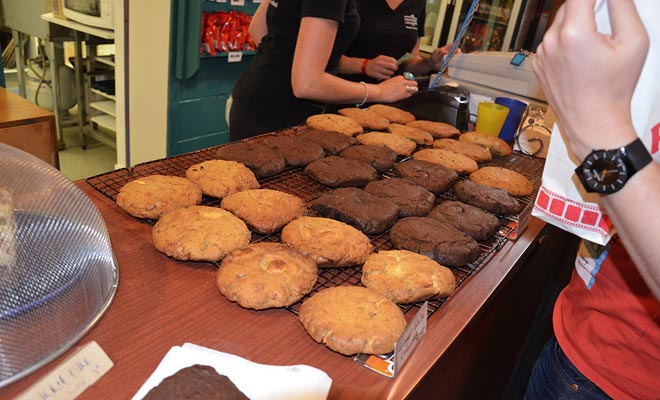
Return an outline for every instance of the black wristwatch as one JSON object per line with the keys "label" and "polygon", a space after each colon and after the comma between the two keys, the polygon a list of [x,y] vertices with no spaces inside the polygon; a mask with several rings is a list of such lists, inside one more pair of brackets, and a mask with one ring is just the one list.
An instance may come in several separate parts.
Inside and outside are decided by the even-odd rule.
{"label": "black wristwatch", "polygon": [[653,160],[650,154],[640,139],[638,138],[626,146],[617,149],[609,150],[593,150],[584,160],[582,164],[575,169],[577,175],[587,192],[594,192],[607,194],[616,192],[621,189],[632,176],[647,165]]}

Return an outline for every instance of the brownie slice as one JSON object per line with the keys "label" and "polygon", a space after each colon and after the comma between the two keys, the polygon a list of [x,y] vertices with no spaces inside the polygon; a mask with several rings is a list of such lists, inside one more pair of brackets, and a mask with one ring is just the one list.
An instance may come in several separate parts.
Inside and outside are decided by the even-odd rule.
{"label": "brownie slice", "polygon": [[457,229],[471,236],[476,240],[481,241],[486,240],[492,237],[498,232],[500,225],[499,219],[492,214],[480,208],[457,201],[446,200],[441,202],[430,211],[428,217],[444,222],[448,223]]}
{"label": "brownie slice", "polygon": [[328,156],[310,163],[304,170],[304,173],[312,177],[320,183],[327,186],[336,187],[363,186],[372,181],[378,178],[376,171],[373,167],[364,161],[336,156]]}
{"label": "brownie slice", "polygon": [[366,145],[355,145],[343,150],[339,155],[343,157],[356,159],[364,161],[370,164],[377,172],[382,173],[390,170],[396,161],[397,155],[394,151],[384,146]]}
{"label": "brownie slice", "polygon": [[438,194],[447,191],[459,180],[458,174],[449,168],[438,164],[426,161],[420,160],[409,159],[394,166],[394,172],[399,176],[410,180],[425,188],[434,194]]}
{"label": "brownie slice", "polygon": [[326,217],[344,222],[369,235],[376,235],[382,233],[396,221],[399,212],[399,208],[395,203],[373,195],[361,189],[355,188],[340,188],[322,196],[312,203],[311,208]]}
{"label": "brownie slice", "polygon": [[399,217],[419,216],[425,216],[433,207],[436,199],[435,195],[423,187],[407,179],[394,177],[370,182],[365,186],[364,190],[372,194],[390,201],[398,205],[400,209],[399,213]]}
{"label": "brownie slice", "polygon": [[472,238],[448,224],[428,217],[409,217],[398,220],[391,228],[389,234],[390,240],[397,249],[403,249],[413,251],[431,258],[445,266],[461,266],[477,260],[481,252],[478,242]]}
{"label": "brownie slice", "polygon": [[304,167],[313,161],[322,158],[325,154],[324,148],[314,142],[296,137],[288,136],[274,136],[263,139],[259,142],[269,147],[277,153],[284,157],[286,164],[293,167]]}
{"label": "brownie slice", "polygon": [[302,139],[308,140],[318,144],[325,150],[328,155],[338,155],[343,150],[358,143],[355,138],[338,132],[325,130],[309,129],[298,136]]}
{"label": "brownie slice", "polygon": [[504,215],[515,214],[519,212],[521,208],[521,204],[515,198],[508,194],[505,190],[491,187],[465,179],[455,184],[452,189],[456,197],[463,202],[480,208],[492,213]]}
{"label": "brownie slice", "polygon": [[219,374],[213,367],[197,364],[192,366],[184,368],[172,375],[166,378],[157,386],[151,389],[143,399],[146,400],[182,400],[189,399],[202,400],[206,399],[223,400],[249,400],[249,398],[240,391],[228,377]]}
{"label": "brownie slice", "polygon": [[223,146],[216,152],[216,159],[235,161],[242,163],[253,171],[256,177],[266,177],[275,175],[283,170],[286,166],[284,158],[267,146],[263,144],[255,142],[238,142]]}

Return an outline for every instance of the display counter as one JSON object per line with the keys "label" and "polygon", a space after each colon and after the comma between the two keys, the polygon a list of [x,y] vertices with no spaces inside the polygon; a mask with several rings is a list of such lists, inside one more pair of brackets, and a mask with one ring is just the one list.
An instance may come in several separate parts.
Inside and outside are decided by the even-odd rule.
{"label": "display counter", "polygon": [[0,142],[11,145],[25,151],[58,168],[59,168],[59,160],[56,137],[55,122],[53,113],[36,105],[4,88],[0,87]]}
{"label": "display counter", "polygon": [[[549,311],[558,290],[565,281],[577,241],[573,236],[533,218],[515,241],[506,239],[477,272],[467,277],[456,292],[429,316],[426,333],[394,379],[382,376],[312,340],[290,309],[247,310],[225,299],[216,289],[215,278],[217,266],[211,263],[177,261],[157,252],[152,243],[152,224],[128,215],[91,179],[75,183],[96,204],[106,223],[119,266],[119,285],[114,302],[95,327],[72,349],[40,370],[0,390],[0,398],[12,398],[28,388],[84,344],[95,340],[115,364],[111,369],[81,395],[80,399],[129,399],[136,393],[171,347],[191,343],[239,356],[258,363],[278,365],[306,364],[324,370],[333,379],[329,399],[365,399],[496,398],[505,393],[519,395],[529,369],[549,331]],[[149,165],[156,168],[168,165],[173,160],[160,160]]]}

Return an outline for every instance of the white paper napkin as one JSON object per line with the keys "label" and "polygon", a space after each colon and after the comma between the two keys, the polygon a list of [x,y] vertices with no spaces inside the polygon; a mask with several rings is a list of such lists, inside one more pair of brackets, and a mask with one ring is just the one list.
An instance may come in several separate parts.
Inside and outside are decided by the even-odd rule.
{"label": "white paper napkin", "polygon": [[278,366],[259,364],[234,355],[217,351],[190,343],[186,343],[182,346],[176,346],[171,348],[153,373],[134,396],[132,400],[140,400],[154,387],[158,385],[163,379],[174,374],[181,369],[197,364],[212,366],[218,373],[226,376],[248,397],[252,400],[303,400],[326,400],[333,380],[324,371],[305,365]]}

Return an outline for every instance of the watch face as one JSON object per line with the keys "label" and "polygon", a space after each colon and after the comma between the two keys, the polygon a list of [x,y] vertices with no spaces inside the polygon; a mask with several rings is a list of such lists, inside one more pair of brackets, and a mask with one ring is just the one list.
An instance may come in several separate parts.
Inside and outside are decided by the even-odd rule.
{"label": "watch face", "polygon": [[610,151],[600,150],[593,152],[587,157],[582,165],[583,181],[587,188],[600,193],[612,193],[618,191],[626,182],[628,178],[628,172],[625,164],[619,155],[617,151]]}

